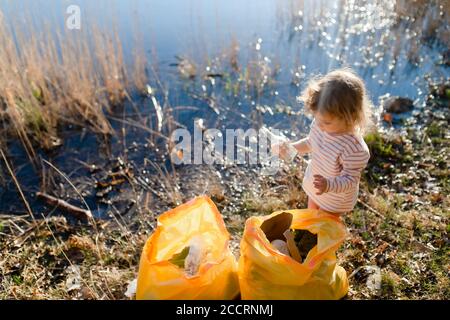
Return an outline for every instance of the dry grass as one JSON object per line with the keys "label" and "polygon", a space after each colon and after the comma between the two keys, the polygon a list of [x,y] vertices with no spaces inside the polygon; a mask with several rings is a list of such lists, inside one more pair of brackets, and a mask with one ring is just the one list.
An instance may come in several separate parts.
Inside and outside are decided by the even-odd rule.
{"label": "dry grass", "polygon": [[40,32],[34,32],[23,27],[13,27],[7,23],[0,12],[0,78],[0,120],[5,131],[9,133],[13,132],[20,138],[30,157],[34,158],[34,144],[49,149],[61,143],[58,137],[58,126],[64,123],[86,126],[94,132],[105,135],[113,134],[111,125],[106,116],[111,107],[122,102],[131,90],[143,90],[147,81],[145,72],[146,60],[142,50],[136,50],[134,70],[129,71],[125,63],[123,49],[117,31],[106,33],[98,28],[69,34],[59,31],[44,30]]}
{"label": "dry grass", "polygon": [[19,299],[123,299],[127,285],[136,275],[140,252],[147,237],[139,232],[125,235],[123,231],[118,232],[118,226],[113,222],[103,224],[100,234],[96,236],[93,230],[83,227],[78,227],[71,225],[63,217],[48,217],[40,221],[39,227],[32,227],[23,219],[14,223],[26,231],[20,232],[16,227],[12,227],[13,220],[9,216],[6,220],[0,219],[4,229],[12,229],[8,234],[8,238],[3,238],[2,253],[3,258],[0,264],[0,299],[12,298]]}

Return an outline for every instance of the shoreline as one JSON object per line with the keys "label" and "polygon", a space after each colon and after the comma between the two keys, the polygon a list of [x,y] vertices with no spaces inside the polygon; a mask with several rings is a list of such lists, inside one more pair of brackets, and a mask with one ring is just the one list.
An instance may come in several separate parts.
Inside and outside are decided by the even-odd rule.
{"label": "shoreline", "polygon": [[[135,190],[120,191],[118,201],[110,206],[112,216],[96,219],[97,230],[91,226],[77,222],[52,210],[34,226],[28,216],[1,216],[1,252],[5,259],[1,266],[2,274],[0,298],[127,299],[124,295],[128,283],[136,277],[140,251],[155,226],[157,214],[175,206],[202,190],[217,204],[231,235],[230,245],[235,255],[239,255],[239,241],[245,220],[252,215],[268,214],[276,210],[306,207],[306,196],[301,189],[302,172],[296,163],[286,166],[282,172],[272,177],[260,177],[257,172],[236,166],[223,171],[214,166],[180,167],[176,169],[178,183],[172,187],[170,177],[160,172],[161,191],[156,193],[157,186],[143,179],[134,186]],[[448,264],[448,206],[449,182],[447,169],[450,163],[448,158],[449,138],[447,132],[449,117],[447,96],[429,101],[423,115],[417,116],[418,127],[414,129],[405,127],[407,134],[388,132],[365,137],[373,155],[361,181],[360,201],[353,212],[343,217],[351,235],[338,252],[338,261],[350,276],[350,291],[346,299],[449,299],[449,283],[445,269]],[[126,179],[137,179],[137,169],[124,160],[116,159],[112,162],[109,178],[113,188],[124,184]],[[377,266],[381,268],[382,282],[378,292],[373,292],[365,284],[368,275],[366,266]],[[76,288],[67,287],[66,278],[76,276],[70,265],[77,265],[83,278],[92,273]],[[140,193],[139,202],[128,208],[127,198]],[[109,168],[91,168],[93,174]],[[40,279],[32,275],[43,273],[47,274]],[[98,192],[104,189],[98,179]],[[163,201],[156,199],[166,193]],[[438,111],[443,111],[444,120]],[[110,270],[105,276],[104,270]]]}

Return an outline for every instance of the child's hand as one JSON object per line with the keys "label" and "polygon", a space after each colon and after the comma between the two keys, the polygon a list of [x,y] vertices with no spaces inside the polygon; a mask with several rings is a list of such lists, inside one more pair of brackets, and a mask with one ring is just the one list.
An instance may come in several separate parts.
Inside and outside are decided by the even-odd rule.
{"label": "child's hand", "polygon": [[319,190],[320,191],[315,194],[320,195],[322,194],[326,191],[327,187],[327,181],[323,176],[319,175],[314,175],[314,181],[313,183],[315,188]]}
{"label": "child's hand", "polygon": [[273,154],[278,154],[278,155],[281,159],[285,160],[289,157],[289,153],[288,149],[287,142],[281,142],[283,143],[279,143],[272,145],[271,150]]}

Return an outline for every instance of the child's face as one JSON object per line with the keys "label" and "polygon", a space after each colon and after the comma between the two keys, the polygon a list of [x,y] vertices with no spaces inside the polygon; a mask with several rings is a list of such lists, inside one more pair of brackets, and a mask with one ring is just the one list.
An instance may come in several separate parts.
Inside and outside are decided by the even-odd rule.
{"label": "child's face", "polygon": [[320,129],[328,133],[345,133],[349,131],[349,129],[345,121],[337,117],[333,116],[328,113],[315,112],[314,116],[317,124]]}

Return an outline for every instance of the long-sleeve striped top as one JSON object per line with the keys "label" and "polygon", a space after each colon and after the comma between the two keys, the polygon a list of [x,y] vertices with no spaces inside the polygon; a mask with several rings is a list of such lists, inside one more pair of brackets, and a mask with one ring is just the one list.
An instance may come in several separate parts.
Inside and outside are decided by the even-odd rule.
{"label": "long-sleeve striped top", "polygon": [[[361,173],[366,166],[370,157],[369,149],[361,136],[357,134],[331,134],[321,130],[313,120],[311,125],[311,129],[306,141],[311,153],[311,159],[306,169],[302,185],[303,189],[307,194],[321,209],[332,212],[341,213],[352,211],[357,201]],[[327,179],[328,187],[322,195],[316,195],[318,191],[313,184],[315,174],[321,175]]]}

